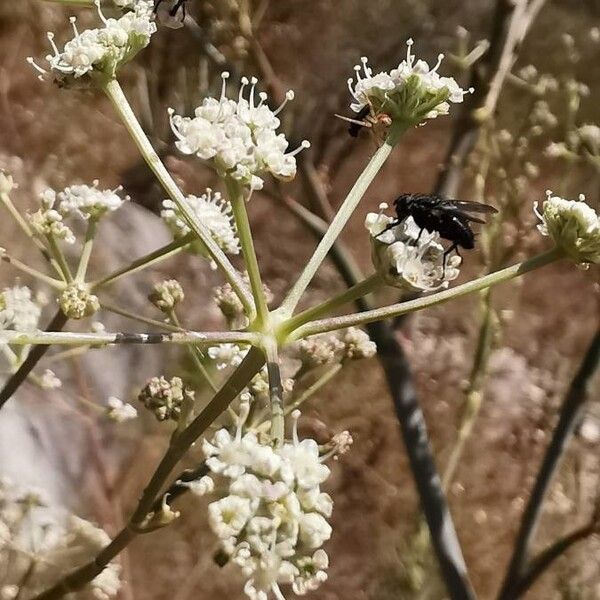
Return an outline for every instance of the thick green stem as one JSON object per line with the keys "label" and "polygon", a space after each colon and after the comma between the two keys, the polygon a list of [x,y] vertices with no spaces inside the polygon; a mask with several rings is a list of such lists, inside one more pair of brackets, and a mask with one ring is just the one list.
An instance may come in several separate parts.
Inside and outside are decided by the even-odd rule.
{"label": "thick green stem", "polygon": [[112,283],[125,276],[131,275],[156,264],[173,256],[182,251],[183,247],[194,240],[194,233],[190,233],[138,259],[107,276],[102,279],[90,284],[92,290]]}
{"label": "thick green stem", "polygon": [[82,283],[84,282],[93,247],[94,240],[96,232],[97,219],[91,217],[88,222],[85,240],[79,263],[75,277],[75,281]]}
{"label": "thick green stem", "polygon": [[379,274],[375,273],[367,278],[348,289],[344,292],[334,297],[327,301],[306,310],[300,313],[286,322],[285,327],[284,335],[290,333],[301,326],[315,319],[329,314],[338,308],[350,303],[371,293],[379,289],[385,283]]}
{"label": "thick green stem", "polygon": [[523,274],[542,267],[564,257],[564,253],[558,247],[522,262],[450,289],[417,299],[355,314],[336,317],[310,322],[291,333],[290,339],[300,339],[308,336],[353,326],[359,326],[378,321],[394,318],[401,315],[431,307],[441,303],[467,295],[510,280]]}
{"label": "thick green stem", "polygon": [[359,177],[338,211],[305,268],[285,299],[281,307],[281,312],[287,316],[291,316],[300,299],[336,240],[352,215],[373,180],[391,153],[395,144],[405,129],[401,129],[390,134],[390,139],[379,148]]}
{"label": "thick green stem", "polygon": [[256,326],[260,327],[268,321],[268,310],[263,286],[259,267],[254,247],[252,235],[247,213],[242,189],[239,183],[229,178],[225,180],[229,198],[232,208],[238,234],[248,274],[257,315],[257,321]]}
{"label": "thick green stem", "polygon": [[214,240],[209,230],[190,209],[183,194],[163,164],[143,130],[117,80],[112,78],[104,87],[104,91],[111,101],[119,117],[129,132],[149,167],[153,172],[165,190],[184,216],[189,226],[206,247],[210,255],[222,272],[240,299],[249,315],[254,316],[254,305],[251,296],[239,274],[235,269],[223,251]]}

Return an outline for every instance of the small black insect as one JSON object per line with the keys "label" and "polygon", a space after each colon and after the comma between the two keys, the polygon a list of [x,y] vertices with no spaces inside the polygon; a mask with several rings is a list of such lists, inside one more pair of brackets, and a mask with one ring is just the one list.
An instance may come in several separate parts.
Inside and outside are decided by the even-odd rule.
{"label": "small black insect", "polygon": [[444,269],[447,257],[453,250],[460,255],[457,248],[473,249],[475,245],[475,235],[471,228],[470,223],[486,223],[483,219],[474,216],[468,213],[485,213],[490,214],[497,213],[496,209],[489,205],[481,203],[451,199],[446,199],[438,195],[416,194],[402,194],[393,202],[398,218],[385,229],[388,230],[403,222],[410,215],[420,229],[418,240],[424,230],[430,232],[437,232],[443,238],[453,243],[444,251]]}
{"label": "small black insect", "polygon": [[[169,17],[175,17],[181,9],[181,19],[182,23],[185,19],[186,13],[186,4],[187,0],[175,0],[175,1],[172,7],[168,9],[168,13]],[[155,0],[154,5],[154,13],[157,14],[158,10],[161,5],[166,0]]]}

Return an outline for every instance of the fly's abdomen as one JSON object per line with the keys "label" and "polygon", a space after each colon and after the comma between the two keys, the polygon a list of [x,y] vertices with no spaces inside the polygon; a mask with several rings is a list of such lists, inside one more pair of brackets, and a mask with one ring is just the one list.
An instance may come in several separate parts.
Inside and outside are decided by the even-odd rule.
{"label": "fly's abdomen", "polygon": [[468,223],[455,216],[453,216],[447,219],[444,219],[440,226],[437,230],[440,236],[451,241],[461,247],[468,250],[473,249],[475,245],[475,236]]}

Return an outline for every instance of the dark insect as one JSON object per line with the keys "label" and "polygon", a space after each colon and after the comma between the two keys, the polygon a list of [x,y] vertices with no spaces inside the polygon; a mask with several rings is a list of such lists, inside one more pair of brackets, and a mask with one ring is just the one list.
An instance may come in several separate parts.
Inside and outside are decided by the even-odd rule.
{"label": "dark insect", "polygon": [[475,245],[475,235],[471,228],[470,223],[486,223],[483,219],[474,216],[468,213],[485,213],[490,214],[497,213],[496,209],[489,205],[475,202],[447,199],[437,195],[417,194],[402,194],[393,202],[398,218],[385,229],[388,230],[403,222],[410,215],[420,229],[418,241],[423,231],[436,232],[443,238],[450,241],[451,245],[444,251],[444,269],[447,256],[453,251],[460,255],[457,248],[473,249]]}
{"label": "dark insect", "polygon": [[[186,4],[187,0],[175,0],[175,1],[172,7],[168,9],[168,16],[174,18],[181,9],[181,22],[185,21],[186,13]],[[166,0],[155,0],[154,5],[154,13],[157,14],[158,10],[161,5]]]}

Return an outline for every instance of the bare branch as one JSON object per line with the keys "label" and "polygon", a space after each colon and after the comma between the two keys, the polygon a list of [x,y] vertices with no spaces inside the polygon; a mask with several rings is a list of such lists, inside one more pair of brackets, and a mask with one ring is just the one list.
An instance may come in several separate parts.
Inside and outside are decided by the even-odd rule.
{"label": "bare branch", "polygon": [[545,456],[523,517],[513,553],[498,600],[515,600],[515,591],[521,585],[521,581],[530,568],[527,564],[531,547],[542,511],[545,497],[585,405],[587,387],[600,362],[600,329],[598,329],[571,384],[561,409],[558,423]]}

